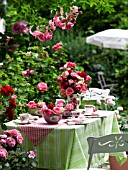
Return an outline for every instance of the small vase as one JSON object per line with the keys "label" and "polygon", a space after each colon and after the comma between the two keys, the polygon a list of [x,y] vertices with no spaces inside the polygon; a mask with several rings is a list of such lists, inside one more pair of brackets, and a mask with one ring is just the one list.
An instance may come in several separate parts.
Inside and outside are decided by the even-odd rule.
{"label": "small vase", "polygon": [[61,119],[62,118],[62,114],[44,114],[44,118],[47,123],[50,124],[58,124],[58,123]]}
{"label": "small vase", "polygon": [[77,102],[78,102],[76,106],[76,110],[79,110],[79,108],[81,104],[81,95],[77,93],[78,94],[73,94],[73,98],[77,100]]}

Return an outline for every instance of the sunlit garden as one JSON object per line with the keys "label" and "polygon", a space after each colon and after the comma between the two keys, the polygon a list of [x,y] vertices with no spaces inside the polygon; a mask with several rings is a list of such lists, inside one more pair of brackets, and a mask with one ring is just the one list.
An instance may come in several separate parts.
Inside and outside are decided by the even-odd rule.
{"label": "sunlit garden", "polygon": [[[50,115],[54,114],[60,123],[62,118],[67,119],[71,111],[83,109],[87,105],[95,106],[93,112],[99,110],[114,111],[116,122],[117,120],[120,132],[128,132],[128,78],[128,57],[127,42],[124,48],[110,48],[87,42],[87,37],[94,35],[99,32],[109,29],[116,29],[127,30],[128,26],[127,10],[128,4],[127,0],[122,1],[116,0],[104,1],[106,0],[95,0],[91,1],[81,0],[77,1],[73,0],[59,0],[61,1],[52,0],[49,2],[46,0],[17,1],[5,0],[0,0],[0,89],[0,123],[1,127],[0,134],[0,169],[34,169],[38,168],[43,169],[54,169],[52,165],[48,165],[46,161],[39,163],[39,157],[47,156],[48,152],[39,154],[37,144],[45,150],[48,146],[43,143],[39,143],[41,139],[38,142],[31,138],[38,132],[29,134],[25,127],[28,123],[24,123],[24,128],[21,122],[21,114],[29,114],[36,117],[31,117],[31,121],[28,126],[32,124],[36,126],[35,120],[44,119],[44,123],[50,120],[51,128],[58,128],[58,125],[54,123],[52,125],[50,118],[45,119],[45,115]],[[114,84],[118,85],[111,89],[105,100],[98,100],[88,101],[83,99],[87,91],[92,88],[102,89],[101,84],[98,78],[98,72],[103,72],[106,84]],[[23,142],[29,136],[30,141],[27,144]],[[15,123],[19,129],[8,122]],[[66,169],[75,165],[66,165]],[[37,137],[44,135],[41,131]],[[46,138],[46,142],[54,141]],[[24,150],[29,144],[28,150]],[[64,116],[65,110],[68,115]],[[110,89],[107,86],[103,89]],[[79,111],[75,118],[78,118]],[[120,43],[124,43],[124,38]],[[51,148],[51,152],[56,149]],[[32,145],[29,143],[32,139]],[[48,160],[54,160],[52,157]],[[69,156],[69,153],[64,157]],[[67,145],[62,144],[66,147]]]}

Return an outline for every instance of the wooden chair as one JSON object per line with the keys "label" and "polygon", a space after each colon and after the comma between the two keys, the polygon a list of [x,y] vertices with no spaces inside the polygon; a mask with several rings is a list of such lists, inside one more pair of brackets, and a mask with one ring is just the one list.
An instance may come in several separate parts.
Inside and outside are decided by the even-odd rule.
{"label": "wooden chair", "polygon": [[[121,134],[117,133],[119,134],[112,134],[100,137],[89,137],[87,138],[89,149],[88,148],[89,157],[87,170],[91,170],[91,168],[90,167],[93,154],[100,153],[108,153],[123,152],[128,150],[128,133],[119,133]],[[100,170],[97,168],[95,168],[95,170]]]}
{"label": "wooden chair", "polygon": [[112,91],[113,91],[115,86],[119,85],[117,84],[106,84],[105,78],[104,77],[104,73],[101,71],[99,71],[98,74],[98,79],[102,90],[103,89],[109,88],[111,92]]}

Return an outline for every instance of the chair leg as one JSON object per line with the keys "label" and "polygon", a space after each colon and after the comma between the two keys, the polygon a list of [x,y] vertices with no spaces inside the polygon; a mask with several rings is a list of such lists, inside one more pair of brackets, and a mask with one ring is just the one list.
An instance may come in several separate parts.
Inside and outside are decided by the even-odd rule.
{"label": "chair leg", "polygon": [[87,170],[89,170],[91,164],[92,156],[94,155],[90,154],[88,162],[88,165]]}

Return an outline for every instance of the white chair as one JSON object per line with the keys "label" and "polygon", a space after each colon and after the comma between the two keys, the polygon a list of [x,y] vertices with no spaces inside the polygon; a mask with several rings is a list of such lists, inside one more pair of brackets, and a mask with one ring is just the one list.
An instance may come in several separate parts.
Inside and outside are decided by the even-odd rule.
{"label": "white chair", "polygon": [[99,71],[98,74],[98,79],[102,90],[103,89],[109,88],[111,92],[112,91],[113,91],[115,86],[119,85],[117,84],[106,84],[105,78],[104,77],[104,73],[101,71]]}
{"label": "white chair", "polygon": [[104,100],[109,96],[110,90],[111,89],[105,89],[93,88],[89,88],[83,95],[82,93],[83,99],[81,100]]}

